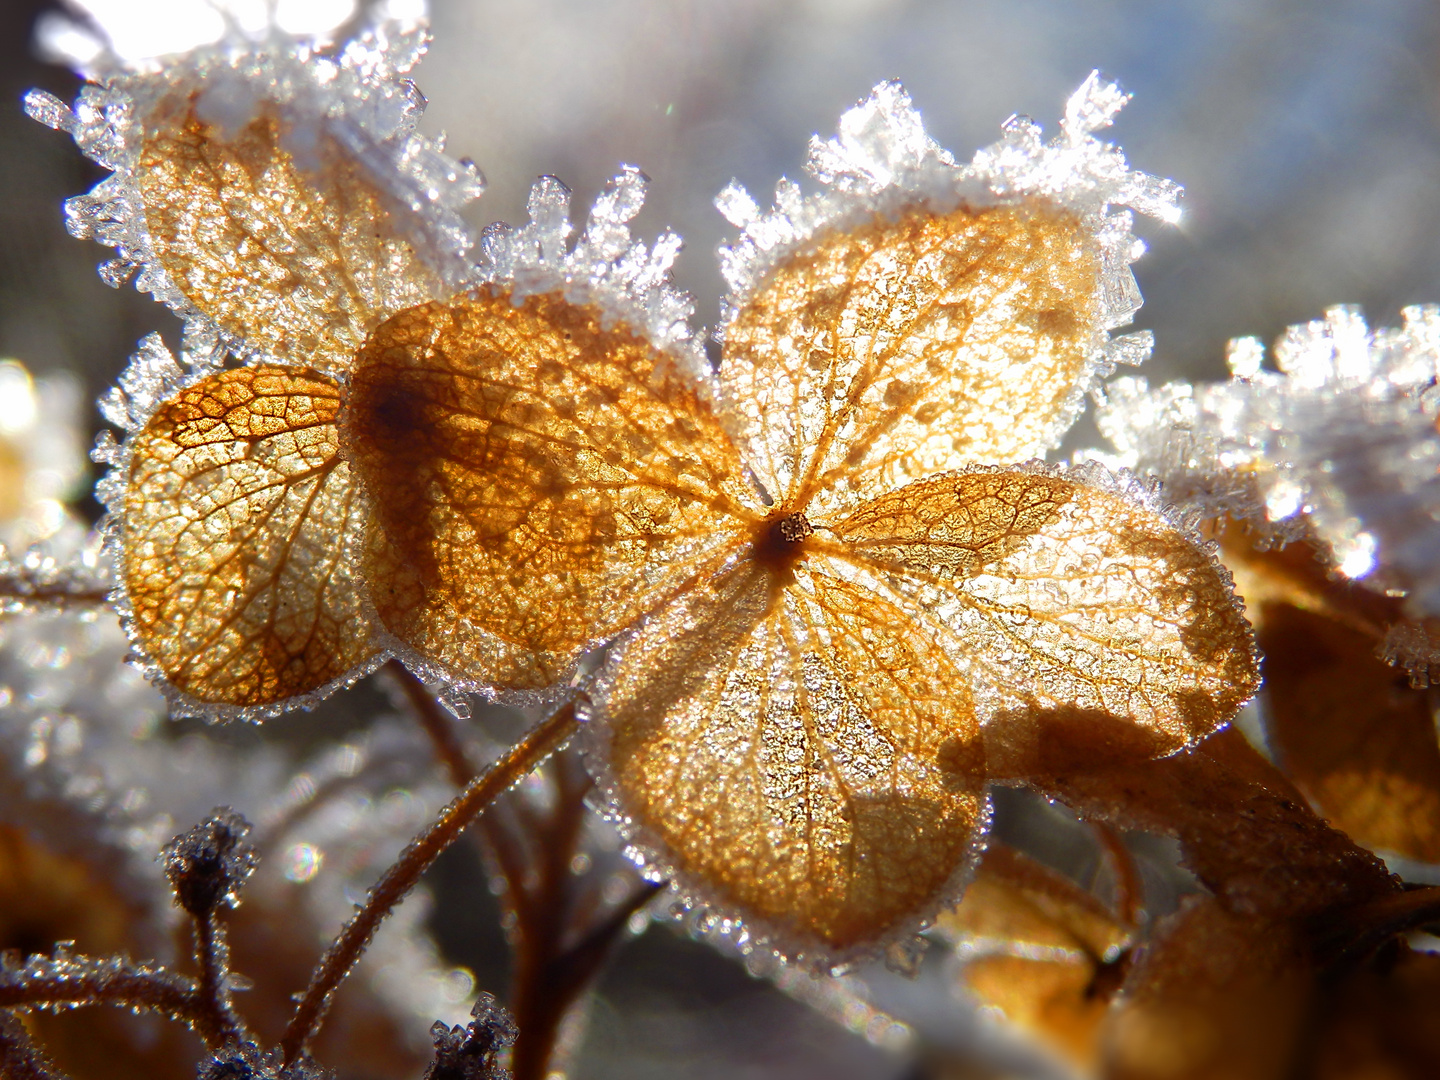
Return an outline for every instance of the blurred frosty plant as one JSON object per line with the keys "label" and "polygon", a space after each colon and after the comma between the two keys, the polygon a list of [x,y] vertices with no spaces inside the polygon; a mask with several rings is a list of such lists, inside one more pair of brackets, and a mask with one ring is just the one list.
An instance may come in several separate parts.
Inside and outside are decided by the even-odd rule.
{"label": "blurred frosty plant", "polygon": [[[74,111],[37,94],[29,105],[117,173],[70,212],[75,226],[119,247],[111,278],[128,271],[188,319],[182,362],[148,340],[105,407],[127,440],[101,445],[122,605],[138,648],[181,709],[255,720],[357,678],[390,652],[420,675],[491,695],[554,700],[580,685],[593,768],[638,857],[757,944],[811,964],[844,961],[910,932],[951,897],[984,833],[986,779],[1023,780],[1056,738],[1105,738],[1141,758],[1179,751],[1224,725],[1257,684],[1249,630],[1213,550],[1128,474],[1042,464],[1112,364],[1144,359],[1149,335],[1109,336],[1140,304],[1128,265],[1140,252],[1126,207],[1172,220],[1179,188],[1128,168],[1119,150],[1095,138],[1127,98],[1096,75],[1073,95],[1054,141],[1023,117],[965,166],[930,141],[901,87],[883,83],[810,153],[817,194],[782,180],[769,213],[733,184],[719,203],[741,234],[721,252],[730,291],[718,374],[690,335],[690,302],[667,284],[679,237],[631,241],[646,182],[633,168],[614,179],[573,241],[566,189],[550,177],[535,184],[526,227],[487,231],[479,269],[463,261],[468,240],[451,210],[479,181],[411,131],[419,98],[398,78],[416,58],[419,30],[383,21],[343,48],[263,47],[238,33],[153,71],[130,67],[85,92]],[[505,766],[524,771],[572,730],[562,709]],[[344,946],[299,1010],[319,1009],[350,954]],[[449,836],[489,789],[473,787],[435,828]],[[581,662],[615,642],[598,677]]]}

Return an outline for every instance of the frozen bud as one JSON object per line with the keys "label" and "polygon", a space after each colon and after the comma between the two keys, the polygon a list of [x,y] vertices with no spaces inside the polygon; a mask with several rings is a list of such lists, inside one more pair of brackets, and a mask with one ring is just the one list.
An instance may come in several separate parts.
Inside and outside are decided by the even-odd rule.
{"label": "frozen bud", "polygon": [[190,914],[199,917],[209,916],[218,906],[235,907],[240,888],[253,870],[256,860],[253,848],[244,841],[252,827],[242,816],[227,808],[217,808],[206,821],[173,839],[162,852],[167,876],[175,892],[177,903]]}
{"label": "frozen bud", "polygon": [[510,1072],[500,1064],[499,1055],[514,1043],[518,1033],[515,1023],[506,1010],[499,1006],[492,995],[481,992],[472,1011],[473,1021],[465,1027],[447,1028],[441,1021],[432,1026],[432,1036],[435,1046],[435,1057],[423,1080],[499,1080],[510,1077]]}

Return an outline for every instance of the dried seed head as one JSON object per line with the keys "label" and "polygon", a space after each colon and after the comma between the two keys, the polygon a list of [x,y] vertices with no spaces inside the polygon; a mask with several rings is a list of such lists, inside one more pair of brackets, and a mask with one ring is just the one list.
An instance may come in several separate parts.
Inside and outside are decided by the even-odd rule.
{"label": "dried seed head", "polygon": [[217,808],[208,819],[187,832],[174,838],[162,851],[166,874],[175,892],[177,904],[194,917],[209,917],[218,907],[233,908],[238,904],[240,890],[256,864],[255,850],[245,841],[252,827],[242,816],[227,808]]}

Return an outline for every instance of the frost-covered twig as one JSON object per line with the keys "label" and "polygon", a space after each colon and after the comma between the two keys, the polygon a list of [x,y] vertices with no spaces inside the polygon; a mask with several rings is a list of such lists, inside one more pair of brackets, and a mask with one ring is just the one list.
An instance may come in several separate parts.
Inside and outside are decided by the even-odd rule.
{"label": "frost-covered twig", "polygon": [[151,1011],[192,1026],[207,1042],[220,1042],[219,1033],[209,1025],[209,1014],[199,1001],[195,981],[158,966],[136,963],[123,956],[97,958],[70,954],[65,943],[60,943],[52,957],[32,956],[20,965],[0,960],[0,1008],[64,1009],[77,1006],[110,1005],[126,1009]]}
{"label": "frost-covered twig", "polygon": [[306,1044],[322,1022],[336,988],[353,967],[387,915],[409,893],[424,872],[499,795],[528,774],[570,738],[575,728],[574,705],[566,705],[554,713],[479,777],[443,811],[433,825],[413,841],[371,891],[365,905],[350,920],[319,963],[280,1043],[287,1064],[297,1061]]}
{"label": "frost-covered twig", "polygon": [[34,1043],[20,1018],[12,1013],[0,1011],[0,1075],[10,1080],[70,1080],[66,1075],[58,1070]]}

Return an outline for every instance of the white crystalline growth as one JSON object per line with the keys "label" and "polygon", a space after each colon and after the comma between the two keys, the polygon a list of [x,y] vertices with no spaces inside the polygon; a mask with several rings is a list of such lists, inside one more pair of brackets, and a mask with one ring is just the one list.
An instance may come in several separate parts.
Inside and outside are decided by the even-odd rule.
{"label": "white crystalline growth", "polygon": [[622,323],[660,349],[668,352],[701,388],[709,386],[710,372],[702,349],[694,338],[689,321],[695,307],[689,295],[671,286],[671,269],[683,243],[676,233],[665,231],[651,247],[633,239],[628,224],[642,209],[648,178],[635,167],[625,167],[599,196],[577,241],[570,242],[575,229],[570,219],[571,191],[555,177],[541,177],[532,187],[527,206],[530,222],[517,228],[499,224],[488,227],[481,239],[482,281],[509,288],[516,303],[531,295],[560,292],[572,303],[597,307],[606,328]]}
{"label": "white crystalline growth", "polygon": [[286,132],[287,146],[301,148],[327,138],[346,150],[391,200],[395,223],[419,253],[446,281],[459,288],[474,278],[468,254],[475,237],[457,211],[482,192],[483,179],[473,164],[446,156],[442,140],[427,139],[415,129],[425,101],[407,75],[422,57],[427,39],[422,5],[378,4],[366,8],[352,37],[336,42],[287,30],[306,21],[280,17],[295,5],[195,4],[219,19],[219,34],[185,52],[153,58],[119,32],[137,21],[156,20],[156,12],[131,1],[101,5],[91,0],[90,7],[105,7],[98,35],[81,23],[50,20],[42,25],[42,46],[65,55],[90,79],[71,108],[45,91],[33,90],[25,98],[26,112],[39,122],[71,134],[84,154],[114,174],[66,205],[67,228],[74,234],[116,248],[116,257],[100,266],[101,278],[116,288],[138,272],[136,288],[152,294],[189,321],[205,322],[160,266],[146,228],[137,173],[147,121],[159,103],[179,93],[196,93],[203,111],[236,130],[265,108],[274,111]]}
{"label": "white crystalline growth", "polygon": [[1342,305],[1328,310],[1325,319],[1291,327],[1274,346],[1275,371],[1261,369],[1262,346],[1252,338],[1231,342],[1229,355],[1234,376],[1229,382],[1205,385],[1171,384],[1152,390],[1139,378],[1114,379],[1096,416],[1100,429],[1131,467],[1160,477],[1168,498],[1185,501],[1210,517],[1224,515],[1255,528],[1262,543],[1282,543],[1304,536],[1318,542],[1340,573],[1382,589],[1405,591],[1413,615],[1440,615],[1440,440],[1436,428],[1436,380],[1440,367],[1440,306],[1405,308],[1401,328],[1370,332],[1357,308]]}
{"label": "white crystalline growth", "polygon": [[1078,213],[1100,244],[1103,265],[1101,331],[1092,343],[1092,363],[1073,389],[1051,433],[1056,443],[1082,409],[1086,393],[1118,363],[1137,364],[1148,358],[1153,340],[1148,332],[1112,337],[1105,331],[1128,323],[1142,302],[1129,266],[1145,249],[1132,232],[1131,209],[1169,222],[1178,221],[1181,188],[1173,182],[1130,169],[1120,149],[1095,137],[1130,98],[1115,84],[1094,71],[1070,98],[1057,137],[1044,142],[1038,124],[1018,115],[1005,122],[1002,140],[977,152],[969,164],[960,164],[925,133],[921,117],[898,82],[881,83],[866,99],[841,117],[838,136],[830,140],[812,139],[806,170],[821,189],[807,196],[793,180],[779,181],[772,209],[765,212],[739,183],[732,181],[716,199],[717,208],[740,232],[719,249],[721,268],[730,290],[723,307],[727,324],[777,265],[822,234],[852,227],[878,216],[895,217],[909,207],[924,206],[944,214],[959,205],[984,206],[1037,196]]}

